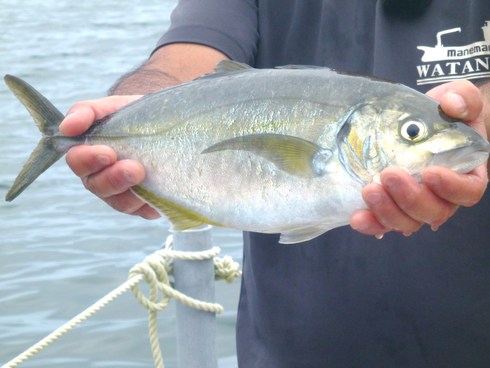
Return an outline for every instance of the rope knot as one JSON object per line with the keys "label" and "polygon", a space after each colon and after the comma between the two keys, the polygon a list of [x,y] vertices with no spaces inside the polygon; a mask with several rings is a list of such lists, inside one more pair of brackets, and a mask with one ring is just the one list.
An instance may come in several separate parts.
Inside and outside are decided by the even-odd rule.
{"label": "rope knot", "polygon": [[229,283],[233,282],[234,278],[240,278],[242,274],[241,275],[240,267],[239,263],[235,261],[229,256],[225,256],[221,258],[214,258],[215,280],[224,280]]}
{"label": "rope knot", "polygon": [[[137,284],[131,288],[137,300],[150,311],[159,311],[164,309],[168,304],[171,297],[186,305],[193,308],[217,314],[222,313],[224,310],[220,304],[204,302],[190,297],[174,289],[171,284],[169,275],[172,271],[174,259],[180,260],[199,261],[215,258],[219,254],[220,250],[217,246],[205,251],[193,252],[174,251],[172,245],[172,237],[169,236],[164,248],[146,257],[144,261],[134,266],[130,271],[129,279],[137,275],[142,275],[150,289],[148,297],[143,294]],[[231,280],[240,272],[235,270],[232,264],[237,263],[225,256],[226,259],[220,267],[222,278],[227,280]]]}
{"label": "rope knot", "polygon": [[[19,355],[1,367],[13,368],[34,355],[98,311],[130,289],[132,290],[138,301],[149,310],[149,329],[151,348],[156,368],[163,368],[164,366],[158,339],[157,312],[163,310],[168,304],[171,297],[188,306],[215,314],[223,313],[223,307],[219,304],[203,302],[189,297],[174,289],[171,284],[170,276],[173,272],[173,260],[198,260],[214,259],[215,271],[215,276],[217,280],[223,279],[229,282],[241,275],[239,264],[230,257],[217,258],[220,250],[217,246],[206,251],[196,252],[184,252],[172,250],[173,238],[169,235],[164,248],[146,257],[144,261],[136,265],[130,270],[128,280],[98,301]],[[144,279],[149,286],[149,297],[145,296],[137,286]],[[160,300],[157,298],[161,295]]]}

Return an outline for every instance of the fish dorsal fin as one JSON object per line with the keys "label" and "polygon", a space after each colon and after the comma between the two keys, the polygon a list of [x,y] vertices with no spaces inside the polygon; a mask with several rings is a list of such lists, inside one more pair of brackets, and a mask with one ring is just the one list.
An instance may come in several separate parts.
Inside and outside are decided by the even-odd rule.
{"label": "fish dorsal fin", "polygon": [[214,71],[218,73],[223,72],[230,72],[241,71],[250,69],[254,69],[252,67],[244,63],[239,62],[231,60],[221,60],[216,66]]}
{"label": "fish dorsal fin", "polygon": [[233,75],[238,73],[250,71],[255,69],[250,66],[246,64],[230,60],[221,60],[215,67],[214,71],[203,75],[195,79],[196,80],[210,79],[219,78],[228,75]]}
{"label": "fish dorsal fin", "polygon": [[326,71],[336,72],[335,70],[324,66],[308,65],[301,65],[293,64],[290,64],[286,65],[276,66],[275,69],[322,69]]}
{"label": "fish dorsal fin", "polygon": [[222,141],[205,149],[202,153],[205,154],[227,150],[240,150],[252,152],[270,161],[282,170],[290,174],[301,177],[313,177],[320,176],[326,173],[326,167],[328,162],[332,155],[332,152],[319,146],[315,143],[294,136],[266,133],[268,134],[254,134],[237,137]]}
{"label": "fish dorsal fin", "polygon": [[145,201],[157,209],[166,216],[173,226],[173,231],[181,231],[202,226],[202,225],[207,224],[217,226],[222,226],[214,222],[191,210],[181,206],[165,198],[159,197],[152,192],[140,185],[132,187],[132,191]]}

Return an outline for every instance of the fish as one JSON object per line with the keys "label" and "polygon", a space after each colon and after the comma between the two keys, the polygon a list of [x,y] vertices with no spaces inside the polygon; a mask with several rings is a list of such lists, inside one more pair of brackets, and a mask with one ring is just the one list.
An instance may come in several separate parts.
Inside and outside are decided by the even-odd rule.
{"label": "fish", "polygon": [[432,165],[444,166],[460,173],[468,172],[488,160],[490,145],[486,138],[466,124],[447,117],[436,101],[404,85],[375,78],[349,74],[322,67],[292,65],[260,70],[235,61],[221,61],[213,72],[186,83],[150,94],[95,122],[86,133],[75,137],[62,136],[58,128],[64,117],[50,102],[30,85],[17,77],[5,75],[5,82],[30,113],[42,134],[42,138],[6,194],[6,200],[11,201],[72,147],[81,144],[106,145],[114,149],[119,159],[133,159],[141,162],[147,172],[143,183],[130,188],[135,194],[156,209],[168,219],[174,231],[183,231],[205,225],[210,225],[262,233],[280,233],[280,242],[286,244],[302,243],[337,227],[347,225],[353,211],[366,207],[360,192],[366,184],[379,181],[381,171],[390,166],[402,167],[419,181],[422,170]]}

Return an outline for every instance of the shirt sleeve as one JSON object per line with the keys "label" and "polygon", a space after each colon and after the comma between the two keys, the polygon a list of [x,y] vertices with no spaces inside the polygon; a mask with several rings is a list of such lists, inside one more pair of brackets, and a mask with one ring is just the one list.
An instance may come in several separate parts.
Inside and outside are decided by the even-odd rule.
{"label": "shirt sleeve", "polygon": [[180,0],[177,6],[172,12],[170,27],[157,43],[156,49],[165,45],[173,43],[196,43],[212,47],[222,52],[230,58],[234,60],[250,64],[254,63],[258,37],[257,5],[255,0]]}

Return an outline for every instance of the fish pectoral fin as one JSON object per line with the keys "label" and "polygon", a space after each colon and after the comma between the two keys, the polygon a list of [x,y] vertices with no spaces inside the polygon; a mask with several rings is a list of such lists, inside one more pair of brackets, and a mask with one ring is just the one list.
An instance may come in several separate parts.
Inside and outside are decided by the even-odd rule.
{"label": "fish pectoral fin", "polygon": [[311,227],[306,227],[293,230],[289,232],[285,232],[280,235],[279,243],[284,244],[294,244],[307,241],[317,237],[321,235],[331,228],[321,228],[317,226]]}
{"label": "fish pectoral fin", "polygon": [[156,195],[142,186],[138,185],[131,188],[133,192],[145,201],[165,215],[172,224],[173,226],[172,230],[177,231],[181,231],[202,226],[202,225],[207,224],[217,226],[221,226],[221,225],[207,219],[194,211],[181,206],[165,198]]}
{"label": "fish pectoral fin", "polygon": [[205,149],[202,153],[206,154],[209,153],[227,150],[239,150],[248,151],[258,155],[274,163],[277,167],[286,172],[293,175],[303,177],[310,177],[321,176],[325,174],[328,161],[332,156],[332,151],[323,148],[313,142],[297,137],[286,135],[265,133],[267,134],[254,134],[237,137],[222,141]]}

